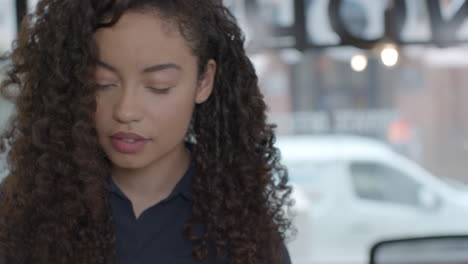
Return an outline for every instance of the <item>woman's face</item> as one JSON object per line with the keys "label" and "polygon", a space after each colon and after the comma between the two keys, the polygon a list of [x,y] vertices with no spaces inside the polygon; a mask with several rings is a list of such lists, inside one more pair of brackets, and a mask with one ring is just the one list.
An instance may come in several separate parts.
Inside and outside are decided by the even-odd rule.
{"label": "woman's face", "polygon": [[99,29],[94,35],[99,51],[99,62],[95,71],[95,77],[99,87],[96,94],[97,106],[95,119],[99,141],[114,166],[127,169],[137,169],[147,167],[170,155],[179,155],[184,147],[183,141],[189,125],[195,104],[205,102],[211,93],[216,66],[214,61],[208,61],[205,74],[198,78],[197,59],[192,53],[188,43],[181,35],[177,26],[162,20],[154,13],[126,12],[113,27]]}

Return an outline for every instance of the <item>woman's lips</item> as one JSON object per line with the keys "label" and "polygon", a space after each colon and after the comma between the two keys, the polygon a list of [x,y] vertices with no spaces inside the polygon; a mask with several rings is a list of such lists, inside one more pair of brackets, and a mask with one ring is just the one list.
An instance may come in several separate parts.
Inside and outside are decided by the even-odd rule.
{"label": "woman's lips", "polygon": [[150,140],[143,137],[137,134],[131,133],[120,132],[113,134],[111,137],[111,143],[115,150],[122,153],[135,153],[141,151],[143,148]]}

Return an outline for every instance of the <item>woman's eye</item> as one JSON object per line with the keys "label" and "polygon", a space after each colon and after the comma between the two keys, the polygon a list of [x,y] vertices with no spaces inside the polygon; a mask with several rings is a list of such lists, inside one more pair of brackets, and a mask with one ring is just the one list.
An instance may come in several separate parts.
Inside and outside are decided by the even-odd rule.
{"label": "woman's eye", "polygon": [[97,87],[99,89],[107,89],[115,86],[115,84],[99,84],[98,82]]}
{"label": "woman's eye", "polygon": [[154,93],[159,94],[167,94],[171,88],[172,87],[164,88],[160,88],[148,87],[149,90]]}

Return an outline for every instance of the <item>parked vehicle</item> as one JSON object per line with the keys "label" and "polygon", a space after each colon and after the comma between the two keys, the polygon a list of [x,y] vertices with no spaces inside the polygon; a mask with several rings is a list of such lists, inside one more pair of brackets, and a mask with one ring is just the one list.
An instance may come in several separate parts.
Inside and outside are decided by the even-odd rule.
{"label": "parked vehicle", "polygon": [[301,206],[296,208],[296,224],[298,231],[297,238],[288,245],[294,263],[368,263],[368,253],[373,244],[381,240],[411,236],[468,233],[468,192],[433,175],[416,164],[395,152],[383,142],[361,137],[340,135],[328,136],[300,136],[279,138],[277,144],[281,151],[283,162],[288,168],[291,181],[293,185],[293,196]]}

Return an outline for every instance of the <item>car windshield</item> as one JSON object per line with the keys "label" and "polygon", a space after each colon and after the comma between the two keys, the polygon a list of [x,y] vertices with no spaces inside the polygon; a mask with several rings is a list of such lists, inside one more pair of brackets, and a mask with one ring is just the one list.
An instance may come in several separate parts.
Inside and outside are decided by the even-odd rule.
{"label": "car windshield", "polygon": [[298,184],[313,185],[319,184],[320,181],[323,180],[323,176],[320,172],[320,166],[316,164],[306,163],[286,163],[287,167],[288,167],[291,181]]}

